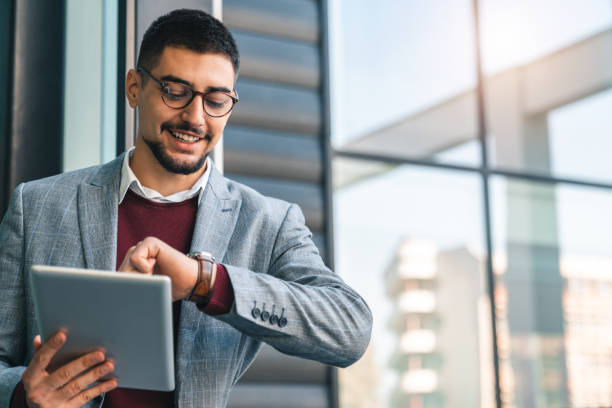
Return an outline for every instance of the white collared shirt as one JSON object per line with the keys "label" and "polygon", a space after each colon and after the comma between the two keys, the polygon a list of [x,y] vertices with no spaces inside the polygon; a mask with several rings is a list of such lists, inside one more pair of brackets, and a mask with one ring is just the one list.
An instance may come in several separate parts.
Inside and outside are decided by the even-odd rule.
{"label": "white collared shirt", "polygon": [[203,174],[190,189],[178,192],[165,197],[155,190],[143,186],[133,172],[129,165],[129,159],[132,155],[135,147],[132,147],[124,156],[121,172],[121,179],[119,193],[119,205],[122,202],[128,190],[129,189],[140,196],[149,200],[160,203],[164,203],[181,202],[198,195],[198,204],[200,203],[202,196],[210,175],[210,171],[212,163],[209,157],[206,160],[206,169]]}

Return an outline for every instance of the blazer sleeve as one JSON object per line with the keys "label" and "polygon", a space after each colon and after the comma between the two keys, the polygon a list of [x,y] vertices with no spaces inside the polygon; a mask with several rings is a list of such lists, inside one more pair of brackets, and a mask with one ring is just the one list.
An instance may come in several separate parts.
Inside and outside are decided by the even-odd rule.
{"label": "blazer sleeve", "polygon": [[25,368],[23,364],[26,352],[25,338],[26,334],[25,323],[25,297],[23,280],[24,230],[22,197],[23,183],[14,190],[9,206],[0,226],[0,349],[0,408],[9,407],[14,389],[21,380],[21,376]]}
{"label": "blazer sleeve", "polygon": [[336,274],[325,266],[311,238],[311,233],[305,225],[304,218],[298,206],[290,204],[278,231],[272,252],[269,270],[265,273],[259,273],[243,268],[225,265],[234,290],[235,302],[229,314],[215,316],[251,337],[266,343],[284,353],[341,367],[345,367],[357,361],[365,351],[370,339],[372,324],[372,315],[365,301]]}

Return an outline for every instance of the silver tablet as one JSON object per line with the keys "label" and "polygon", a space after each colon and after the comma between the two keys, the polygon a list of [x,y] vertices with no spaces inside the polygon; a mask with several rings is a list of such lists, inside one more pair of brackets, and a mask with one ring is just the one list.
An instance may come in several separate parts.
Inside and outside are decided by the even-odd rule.
{"label": "silver tablet", "polygon": [[43,342],[61,328],[67,329],[67,340],[52,361],[48,369],[54,369],[79,356],[98,348],[106,350],[107,358],[114,358],[115,369],[111,376],[117,378],[119,387],[166,391],[174,391],[174,364],[171,292],[171,282],[168,277],[116,272],[35,265],[31,269],[31,279],[36,317]]}

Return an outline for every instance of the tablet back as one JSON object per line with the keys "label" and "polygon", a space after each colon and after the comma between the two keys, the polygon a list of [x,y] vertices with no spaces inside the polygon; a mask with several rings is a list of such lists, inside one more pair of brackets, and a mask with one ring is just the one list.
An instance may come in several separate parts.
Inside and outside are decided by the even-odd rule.
{"label": "tablet back", "polygon": [[105,349],[107,357],[115,360],[115,369],[111,376],[117,378],[119,387],[166,391],[174,390],[173,325],[171,298],[171,280],[165,276],[152,276],[139,274],[34,265],[31,269],[31,279],[36,316],[43,342],[61,328],[67,329],[67,340],[49,365],[50,371],[96,348]]}

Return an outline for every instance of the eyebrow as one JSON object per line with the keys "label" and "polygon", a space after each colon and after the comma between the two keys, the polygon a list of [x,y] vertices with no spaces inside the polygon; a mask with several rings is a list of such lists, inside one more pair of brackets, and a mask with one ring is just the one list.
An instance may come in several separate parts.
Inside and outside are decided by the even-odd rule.
{"label": "eyebrow", "polygon": [[[193,83],[190,82],[178,77],[171,75],[166,75],[160,78],[163,81],[180,83],[188,86],[192,88],[194,88]],[[225,87],[207,87],[205,92],[217,92],[230,93],[233,91]]]}

